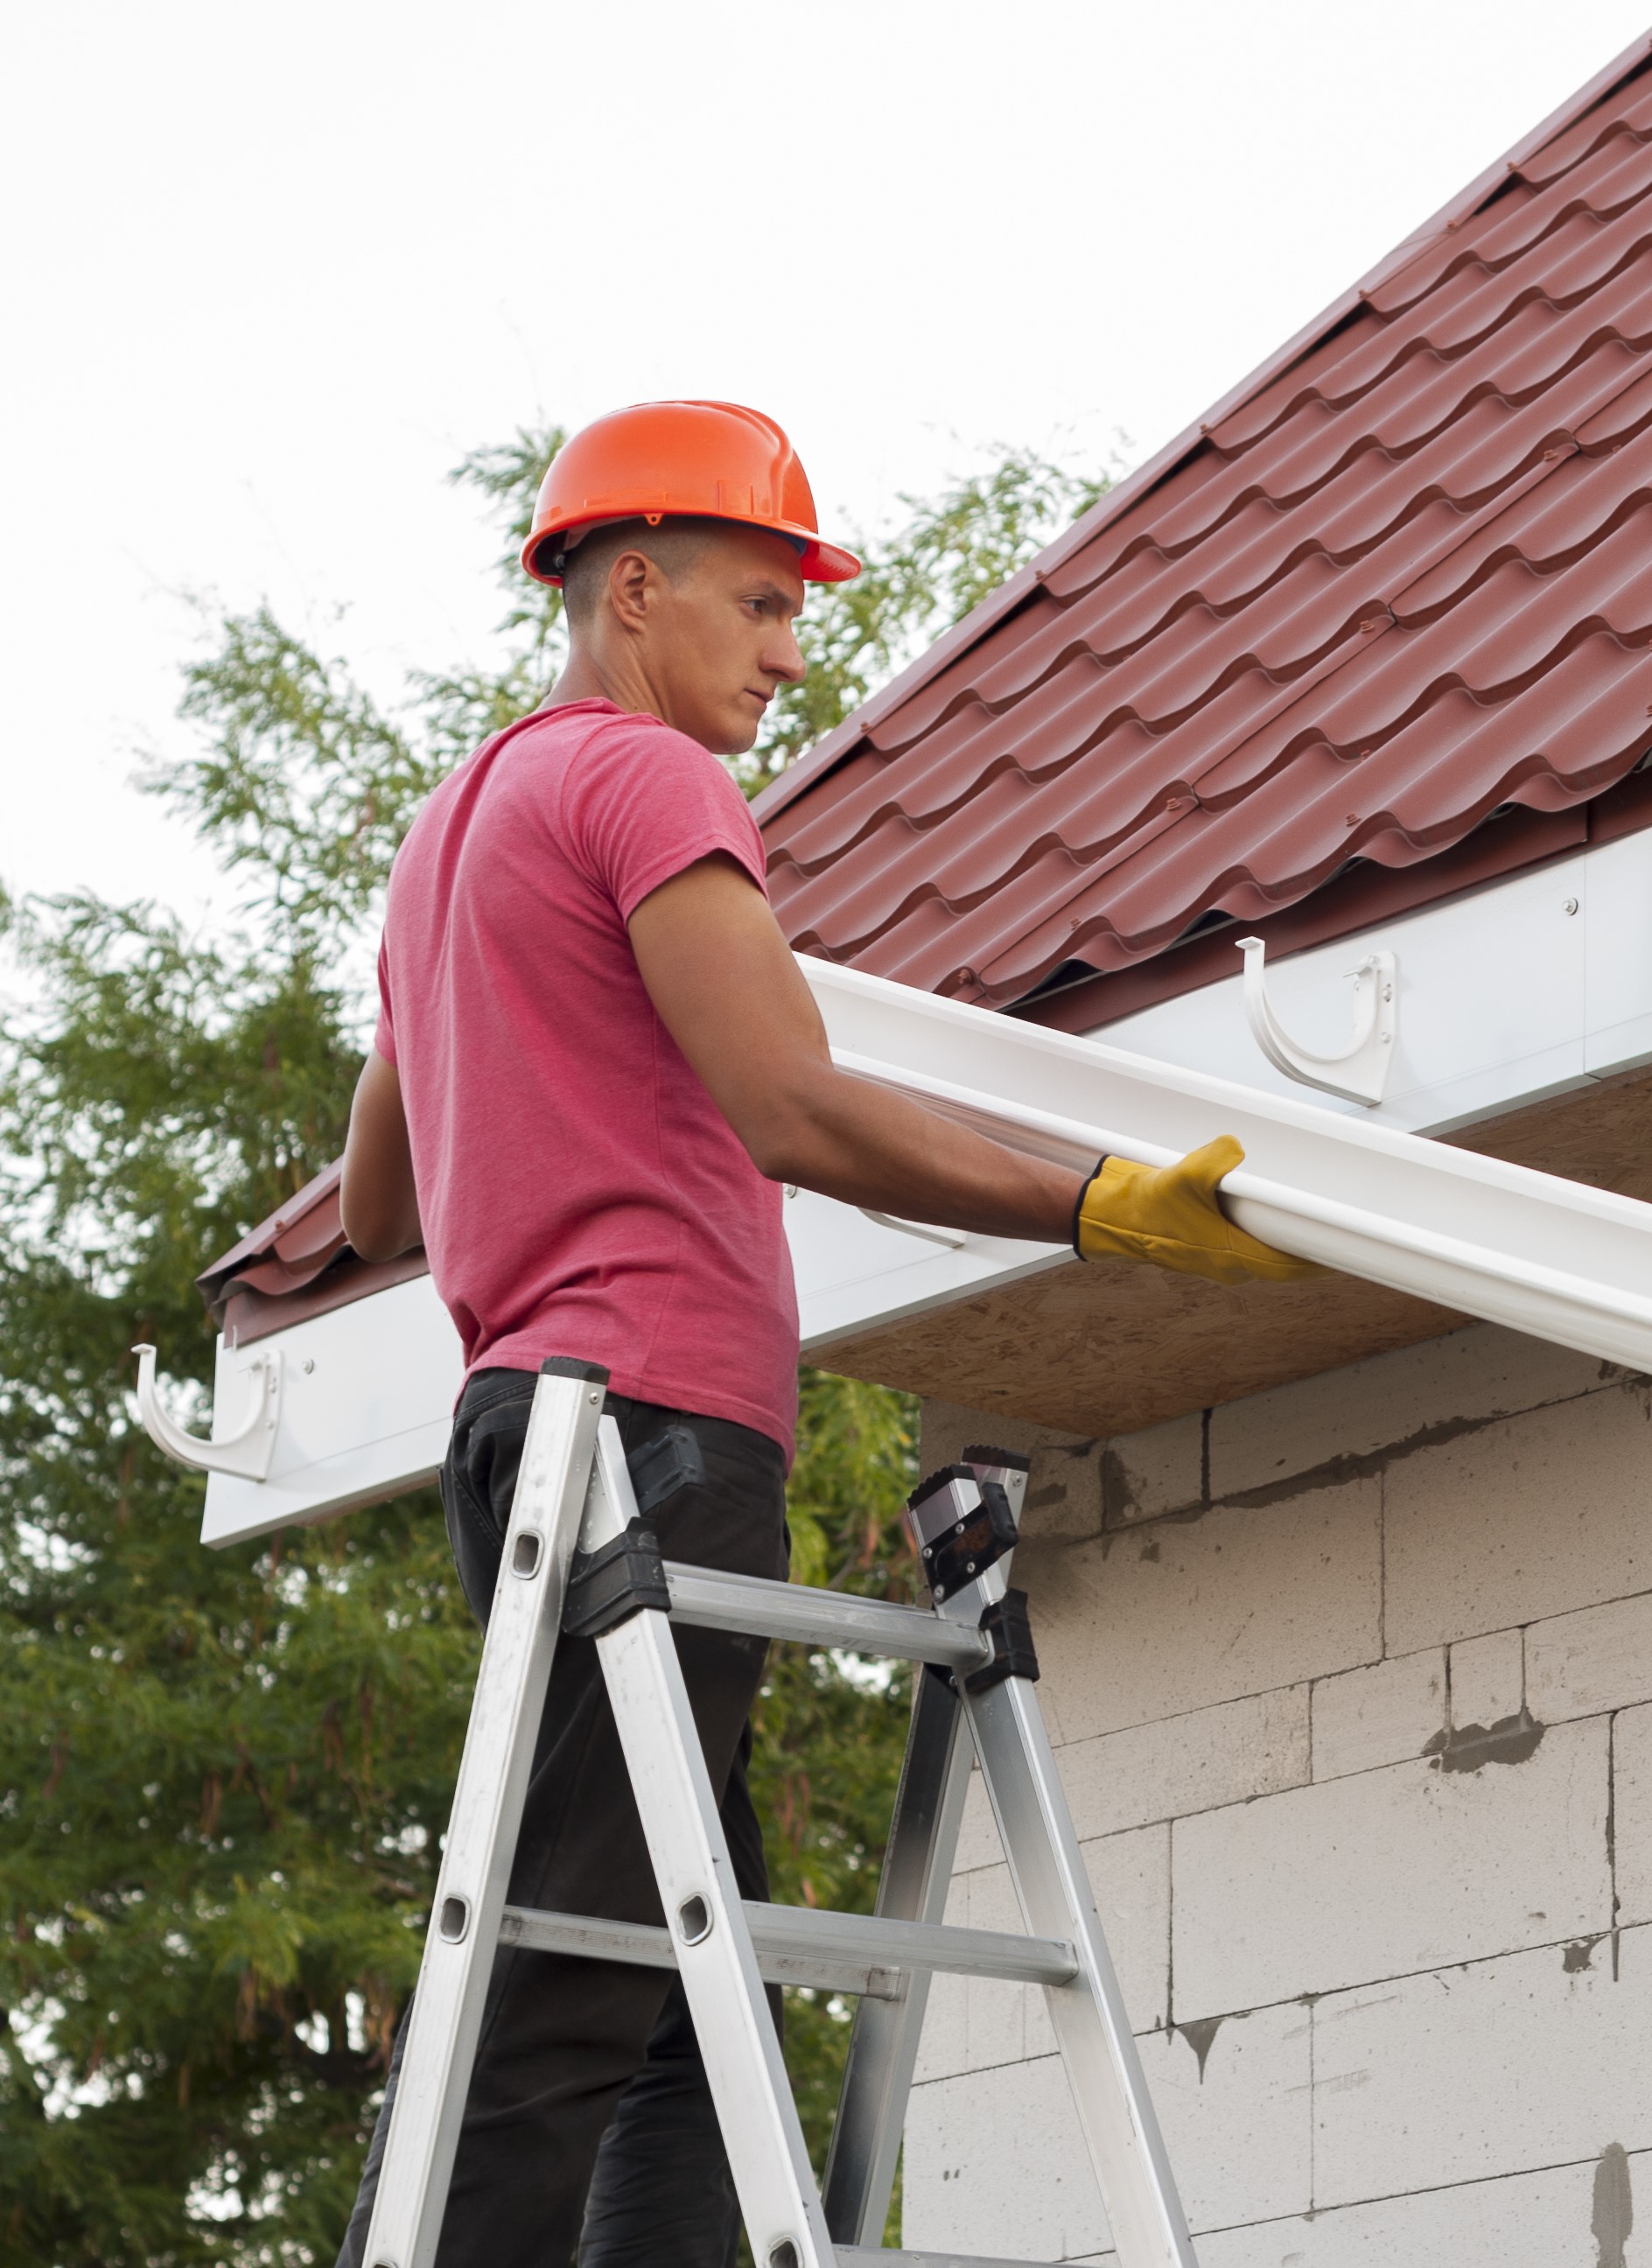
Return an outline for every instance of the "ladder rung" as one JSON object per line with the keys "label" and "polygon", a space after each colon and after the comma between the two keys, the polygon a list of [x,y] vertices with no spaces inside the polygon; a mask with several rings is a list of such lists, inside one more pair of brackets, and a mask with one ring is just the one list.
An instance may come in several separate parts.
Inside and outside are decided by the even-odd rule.
{"label": "ladder rung", "polygon": [[950,1623],[929,1610],[764,1579],[737,1576],[667,1561],[665,1569],[675,1619],[694,1625],[939,1664],[962,1670],[976,1669],[992,1658],[992,1638],[966,1624]]}
{"label": "ladder rung", "polygon": [[[743,1906],[761,1972],[771,1982],[885,1999],[897,1997],[901,1970],[920,1969],[1043,1984],[1064,1984],[1077,1973],[1073,1948],[1058,1940],[745,1901]],[[507,1906],[502,1918],[499,1941],[536,1949],[650,1967],[677,1966],[669,1932],[664,1927]]]}
{"label": "ladder rung", "polygon": [[1051,2268],[1051,2264],[1031,2263],[952,2252],[915,2251],[862,2248],[837,2244],[833,2249],[839,2268],[857,2268],[857,2264],[879,2264],[879,2268]]}
{"label": "ladder rung", "polygon": [[[500,1942],[586,1958],[612,1960],[638,1966],[674,1969],[678,1965],[668,1932],[663,1927],[506,1906],[501,1920]],[[897,1999],[903,1988],[900,1970],[864,1961],[840,1960],[786,1951],[771,1952],[756,1948],[759,1971],[769,1983],[884,1999]]]}
{"label": "ladder rung", "polygon": [[914,1922],[836,1911],[746,1902],[745,1909],[756,1947],[773,1952],[820,1948],[823,1953],[881,1965],[989,1977],[1008,1981],[1057,1985],[1069,1982],[1078,1971],[1073,1946],[1063,1941],[972,1928]]}

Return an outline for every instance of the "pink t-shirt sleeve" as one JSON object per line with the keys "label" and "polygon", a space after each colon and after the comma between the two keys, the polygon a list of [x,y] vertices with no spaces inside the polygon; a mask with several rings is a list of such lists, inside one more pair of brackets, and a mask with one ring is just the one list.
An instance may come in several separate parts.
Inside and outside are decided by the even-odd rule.
{"label": "pink t-shirt sleeve", "polygon": [[564,839],[577,861],[611,898],[623,922],[653,890],[707,855],[723,851],[734,858],[767,895],[762,838],[738,786],[719,761],[693,740],[655,720],[626,719],[606,724],[592,734],[569,767],[561,797]]}
{"label": "pink t-shirt sleeve", "polygon": [[394,1066],[397,1063],[393,1023],[387,953],[387,937],[382,937],[378,957],[378,982],[380,999],[380,1011],[373,1042],[373,1049],[384,1061]]}

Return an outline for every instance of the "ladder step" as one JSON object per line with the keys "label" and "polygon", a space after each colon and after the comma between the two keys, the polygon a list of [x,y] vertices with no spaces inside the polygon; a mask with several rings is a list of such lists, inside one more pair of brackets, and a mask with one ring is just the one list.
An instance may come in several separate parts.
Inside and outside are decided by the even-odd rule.
{"label": "ladder step", "polygon": [[964,1672],[977,1669],[993,1658],[991,1638],[967,1624],[946,1621],[929,1610],[763,1579],[735,1576],[667,1560],[665,1569],[674,1618],[688,1624],[943,1665]]}
{"label": "ladder step", "polygon": [[[761,1972],[768,1981],[886,1999],[898,1997],[901,1971],[919,1969],[1047,1985],[1066,1984],[1078,1971],[1073,1947],[1058,1940],[745,1901],[743,1906]],[[664,1927],[507,1906],[501,1921],[500,1942],[584,1957],[665,1969],[677,1966],[670,1933]]]}
{"label": "ladder step", "polygon": [[[664,1927],[506,1906],[502,1916],[498,1941],[534,1949],[653,1968],[675,1969],[678,1963],[669,1932]],[[760,1972],[767,1983],[889,2000],[900,1998],[903,1981],[899,1970],[861,1961],[834,1960],[785,1951],[771,1952],[759,1945],[755,1948]]]}
{"label": "ladder step", "polygon": [[879,2264],[879,2268],[1061,2268],[1061,2264],[1044,2264],[962,2254],[951,2251],[913,2251],[863,2248],[838,2244],[833,2248],[838,2268],[861,2268],[861,2264]]}
{"label": "ladder step", "polygon": [[1051,1985],[1066,1984],[1078,1973],[1073,1947],[1064,1941],[973,1928],[930,1924],[841,1912],[747,1902],[745,1909],[755,1944],[762,1950],[803,1953],[811,1950],[889,1966],[988,1977],[1007,1981]]}

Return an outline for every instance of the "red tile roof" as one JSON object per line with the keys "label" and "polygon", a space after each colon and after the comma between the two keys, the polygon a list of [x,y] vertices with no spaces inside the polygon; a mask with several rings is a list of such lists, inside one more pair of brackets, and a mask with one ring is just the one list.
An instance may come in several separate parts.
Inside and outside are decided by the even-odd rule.
{"label": "red tile roof", "polygon": [[[1645,39],[1189,433],[1115,492],[759,799],[777,913],[798,948],[935,990],[1004,1006],[1074,967],[1122,972],[1225,916],[1252,924],[1369,865],[1415,869],[1411,902],[1453,888],[1451,850],[1508,809],[1567,814],[1624,778],[1652,745],[1652,49]],[[1502,820],[1489,832],[1515,848],[1544,834]],[[1137,1003],[1139,983],[1090,1015],[1092,1024]]]}
{"label": "red tile roof", "polygon": [[246,1344],[276,1331],[429,1271],[422,1246],[389,1263],[365,1263],[349,1247],[342,1224],[340,1201],[342,1159],[328,1166],[195,1279],[210,1311],[231,1346]]}

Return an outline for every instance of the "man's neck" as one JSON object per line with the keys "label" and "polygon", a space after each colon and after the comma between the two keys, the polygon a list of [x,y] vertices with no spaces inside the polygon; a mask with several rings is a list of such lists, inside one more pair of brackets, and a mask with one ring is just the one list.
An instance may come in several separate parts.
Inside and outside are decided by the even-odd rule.
{"label": "man's neck", "polygon": [[565,666],[542,706],[542,710],[595,699],[606,700],[626,712],[657,716],[667,723],[656,695],[627,654],[616,662],[576,644]]}

